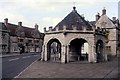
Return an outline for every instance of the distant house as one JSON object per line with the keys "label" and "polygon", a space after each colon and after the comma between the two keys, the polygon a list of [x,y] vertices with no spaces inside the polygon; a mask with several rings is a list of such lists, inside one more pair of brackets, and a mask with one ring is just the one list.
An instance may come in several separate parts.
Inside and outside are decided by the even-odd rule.
{"label": "distant house", "polygon": [[4,23],[0,23],[0,51],[3,53],[8,53],[10,50],[10,45],[9,42],[10,44],[10,39],[9,30],[7,30],[6,25],[5,27]]}
{"label": "distant house", "polygon": [[114,55],[114,56],[119,54],[120,48],[120,25],[119,21],[116,17],[112,17],[112,19],[111,19],[107,16],[106,9],[104,9],[103,8],[102,13],[101,17],[98,13],[98,15],[96,15],[96,20],[97,18],[96,22],[95,26],[96,24],[96,28],[99,27],[103,29],[107,29],[105,30],[108,31],[107,36],[106,51],[108,55]]}
{"label": "distant house", "polygon": [[[10,40],[4,39],[9,42],[7,43],[9,46],[9,50],[5,52],[17,53],[20,52],[20,49],[23,53],[28,52],[41,52],[43,42],[44,38],[44,34],[39,31],[38,29],[38,25],[36,23],[35,28],[31,28],[23,26],[22,23],[23,22],[18,22],[18,25],[13,24],[9,23],[8,24],[8,19],[6,19],[8,18],[4,19],[4,23],[0,23],[1,25],[0,27],[3,27],[1,26],[5,27],[7,32],[8,32],[9,36],[8,39]],[[1,33],[4,34],[4,32]]]}

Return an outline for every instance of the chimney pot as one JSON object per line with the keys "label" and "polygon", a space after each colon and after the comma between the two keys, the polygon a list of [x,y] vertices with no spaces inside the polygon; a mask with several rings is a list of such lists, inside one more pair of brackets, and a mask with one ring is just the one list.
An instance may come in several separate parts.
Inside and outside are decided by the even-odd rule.
{"label": "chimney pot", "polygon": [[35,25],[35,28],[37,31],[39,26],[36,24]]}
{"label": "chimney pot", "polygon": [[7,25],[8,23],[8,18],[5,18],[4,20],[4,24]]}
{"label": "chimney pot", "polygon": [[112,20],[115,21],[116,21],[116,17],[112,17]]}
{"label": "chimney pot", "polygon": [[96,21],[98,21],[100,17],[100,16],[99,12],[96,16]]}
{"label": "chimney pot", "polygon": [[22,22],[18,22],[18,25],[21,26],[22,26]]}

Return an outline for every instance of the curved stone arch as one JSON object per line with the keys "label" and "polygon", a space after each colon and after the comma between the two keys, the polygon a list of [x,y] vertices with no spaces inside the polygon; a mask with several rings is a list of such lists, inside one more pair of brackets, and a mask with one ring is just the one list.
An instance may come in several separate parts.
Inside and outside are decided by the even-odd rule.
{"label": "curved stone arch", "polygon": [[[62,45],[60,40],[56,38],[51,38],[51,40],[50,38],[46,44],[47,50],[47,60],[54,61],[60,61],[61,59],[61,47]],[[54,42],[57,43],[57,47],[56,44],[54,46]]]}
{"label": "curved stone arch", "polygon": [[80,38],[78,37],[74,37],[70,39],[67,44],[69,45],[71,41],[73,41],[75,39],[84,39],[88,44],[89,45],[90,45],[89,42],[90,41],[83,37]]}
{"label": "curved stone arch", "polygon": [[62,43],[61,39],[54,37],[52,37],[48,39],[45,43],[46,46],[48,44],[50,40],[55,39],[57,39],[61,44],[62,46],[63,42]]}
{"label": "curved stone arch", "polygon": [[104,40],[100,39],[98,39],[95,44],[95,47],[98,41],[102,41],[103,45],[104,48],[106,43]]}
{"label": "curved stone arch", "polygon": [[[69,43],[68,47],[69,45],[69,52],[70,50],[69,55],[70,55],[69,58],[70,60],[68,61],[70,61],[74,60],[72,61],[76,60],[74,61],[79,60],[77,61],[82,60],[87,60],[88,62],[89,57],[90,53],[89,55],[90,51],[89,52],[90,48],[88,47],[90,47],[89,42],[86,38],[80,37],[82,38],[75,37],[73,38],[71,38],[68,43]],[[87,50],[82,52],[82,46],[85,42],[86,43],[88,44],[87,48],[88,46]],[[75,46],[74,43],[72,45],[71,42],[76,42],[74,41],[79,40],[80,44],[79,44]],[[72,55],[73,57],[74,58],[71,57]],[[79,51],[78,49],[79,47]],[[81,41],[82,41],[82,42],[81,43]],[[74,47],[74,48],[73,49],[73,47]],[[75,48],[76,48],[76,49],[75,50]],[[84,49],[83,48],[83,50],[84,50]],[[84,52],[85,52],[85,53],[84,54]]]}
{"label": "curved stone arch", "polygon": [[96,56],[97,62],[98,62],[104,61],[105,57],[104,59],[105,52],[104,54],[105,45],[103,40],[102,39],[98,39],[95,44],[96,48]]}

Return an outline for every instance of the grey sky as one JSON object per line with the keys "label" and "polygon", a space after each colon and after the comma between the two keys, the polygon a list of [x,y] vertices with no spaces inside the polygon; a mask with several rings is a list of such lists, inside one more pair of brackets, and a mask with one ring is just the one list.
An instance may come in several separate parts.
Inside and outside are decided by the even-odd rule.
{"label": "grey sky", "polygon": [[68,14],[72,11],[72,7],[74,6],[74,1],[75,3],[76,8],[77,12],[81,15],[84,14],[86,20],[92,21],[95,20],[95,16],[97,13],[98,11],[101,15],[101,12],[104,6],[107,10],[107,14],[111,19],[114,16],[118,17],[118,1],[120,0],[99,0],[101,1],[95,0],[58,0],[60,1],[54,0],[0,0],[0,22],[3,22],[4,20],[4,18],[8,18],[10,23],[17,24],[18,24],[19,21],[22,21],[24,26],[35,27],[33,26],[37,23],[39,25],[39,29],[42,33],[43,32],[43,28],[46,27],[52,26],[54,27],[59,22]]}

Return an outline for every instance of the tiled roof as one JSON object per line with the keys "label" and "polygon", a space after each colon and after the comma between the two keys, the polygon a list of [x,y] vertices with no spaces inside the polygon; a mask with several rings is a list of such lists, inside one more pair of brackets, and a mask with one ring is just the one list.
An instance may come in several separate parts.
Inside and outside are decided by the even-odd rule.
{"label": "tiled roof", "polygon": [[[19,26],[14,24],[8,23],[6,27],[8,27],[6,28],[10,31],[10,35],[13,36],[17,36],[16,33],[16,31]],[[22,29],[25,34],[25,37],[29,38],[33,38],[32,34],[30,33],[32,32],[36,29],[35,28],[31,28],[22,26]],[[39,31],[36,33],[41,34]]]}
{"label": "tiled roof", "polygon": [[0,22],[0,29],[3,30],[7,30],[6,25],[5,27],[4,23]]}
{"label": "tiled roof", "polygon": [[87,30],[92,30],[92,27],[89,22],[88,22],[80,15],[79,15],[75,9],[74,7],[73,10],[73,11],[66,16],[62,21],[57,24],[53,30],[55,30],[56,26],[57,28],[58,26],[59,30],[63,30],[63,26],[66,26],[67,31],[68,30],[72,30],[74,25],[75,26],[76,26],[78,30],[82,30],[84,26],[85,27],[86,27]]}
{"label": "tiled roof", "polygon": [[96,21],[90,21],[90,24],[95,27]]}

